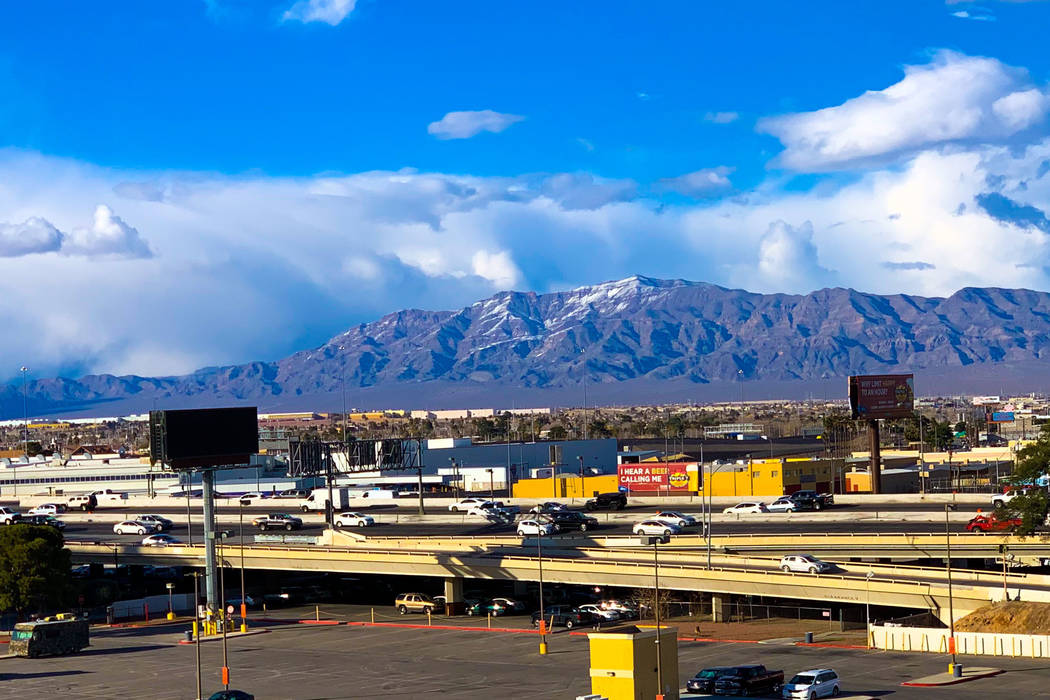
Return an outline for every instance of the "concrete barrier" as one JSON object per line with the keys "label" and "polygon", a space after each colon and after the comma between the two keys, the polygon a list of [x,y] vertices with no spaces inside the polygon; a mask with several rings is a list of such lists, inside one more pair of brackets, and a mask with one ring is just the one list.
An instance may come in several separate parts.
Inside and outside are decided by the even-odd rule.
{"label": "concrete barrier", "polygon": [[[1050,658],[1050,635],[1039,635],[967,632],[955,632],[957,654],[1008,657]],[[944,628],[923,628],[884,626],[871,626],[869,640],[872,648],[889,651],[948,654],[949,630]]]}

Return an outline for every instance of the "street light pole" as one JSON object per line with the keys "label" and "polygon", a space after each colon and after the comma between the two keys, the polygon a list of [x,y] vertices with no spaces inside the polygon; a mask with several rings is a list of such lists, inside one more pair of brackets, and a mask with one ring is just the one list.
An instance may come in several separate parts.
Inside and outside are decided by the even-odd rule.
{"label": "street light pole", "polygon": [[871,649],[871,633],[870,610],[870,580],[874,575],[874,571],[868,571],[866,575],[866,619],[867,641],[867,647]]}
{"label": "street light pole", "polygon": [[580,494],[582,498],[586,498],[585,484],[584,463],[584,459],[582,455],[578,455],[577,458],[579,462],[581,484],[580,489],[581,494]]}
{"label": "street light pole", "polygon": [[173,606],[173,591],[175,587],[175,584],[171,582],[167,582],[166,586],[169,596],[169,604],[167,616],[167,620],[174,620],[175,616]]}
{"label": "street light pole", "polygon": [[222,675],[222,679],[225,691],[229,689],[229,673],[227,639],[227,608],[224,579],[224,572],[226,567],[226,563],[223,552],[223,545],[227,532],[224,531],[219,534],[219,560],[220,582],[220,597],[219,604],[222,623],[223,660]]}
{"label": "street light pole", "polygon": [[663,690],[662,659],[662,653],[660,643],[661,628],[660,625],[660,601],[659,578],[658,549],[659,537],[651,538],[654,550],[654,612],[656,632],[656,651],[658,682],[658,690],[656,696],[656,700],[663,700],[664,695]]}
{"label": "street light pole", "polygon": [[193,573],[194,583],[194,604],[193,606],[195,637],[197,688],[197,692],[196,696],[197,700],[202,700],[203,696],[202,689],[201,650],[200,644],[201,642],[201,633],[199,609],[200,604],[199,581],[199,572],[195,570]]}
{"label": "street light pole", "polygon": [[951,656],[951,666],[948,672],[953,672],[956,664],[956,651],[954,633],[954,619],[951,559],[951,546],[949,520],[949,512],[956,509],[956,505],[952,503],[945,503],[945,510],[946,553],[947,553],[946,563],[949,599],[949,620],[950,634],[948,642],[949,652]]}
{"label": "street light pole", "polygon": [[240,504],[239,511],[239,537],[240,559],[241,599],[241,605],[240,609],[242,621],[241,626],[241,633],[247,632],[247,625],[246,621],[247,615],[246,592],[245,583],[245,559],[243,534],[243,504]]}
{"label": "street light pole", "polygon": [[540,623],[539,625],[541,637],[539,652],[542,655],[546,655],[548,650],[546,632],[546,625],[544,607],[543,573],[542,564],[542,532],[537,532],[537,557],[539,577],[539,601]]}

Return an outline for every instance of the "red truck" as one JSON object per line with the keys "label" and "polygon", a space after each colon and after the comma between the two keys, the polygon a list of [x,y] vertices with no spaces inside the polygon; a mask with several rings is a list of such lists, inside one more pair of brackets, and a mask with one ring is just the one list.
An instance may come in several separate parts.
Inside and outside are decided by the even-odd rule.
{"label": "red truck", "polygon": [[987,514],[979,513],[967,523],[966,528],[967,532],[975,532],[979,533],[1008,531],[1020,526],[1023,521],[1019,518],[1001,517],[995,513]]}

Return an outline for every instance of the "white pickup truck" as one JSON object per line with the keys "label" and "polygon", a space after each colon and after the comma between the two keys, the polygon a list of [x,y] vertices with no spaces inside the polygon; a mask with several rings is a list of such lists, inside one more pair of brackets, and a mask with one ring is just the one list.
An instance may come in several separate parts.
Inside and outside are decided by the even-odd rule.
{"label": "white pickup truck", "polygon": [[127,499],[128,497],[127,493],[115,491],[109,488],[91,492],[89,495],[95,497],[97,504],[110,503],[118,503]]}
{"label": "white pickup truck", "polygon": [[0,507],[0,524],[9,525],[17,522],[21,515],[10,507]]}
{"label": "white pickup truck", "polygon": [[1026,494],[1031,489],[1010,489],[1009,491],[993,496],[992,501],[993,508],[1001,508],[1007,506],[1012,500],[1018,496]]}

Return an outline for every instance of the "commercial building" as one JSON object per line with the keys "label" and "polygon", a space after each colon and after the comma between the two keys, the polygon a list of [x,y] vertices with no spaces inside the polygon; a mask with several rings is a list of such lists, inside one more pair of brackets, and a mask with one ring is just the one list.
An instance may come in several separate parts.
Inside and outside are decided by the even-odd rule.
{"label": "commercial building", "polygon": [[790,494],[800,490],[841,493],[845,490],[842,459],[798,458],[761,459],[719,464],[704,464],[699,492],[706,496],[761,497],[774,497]]}

